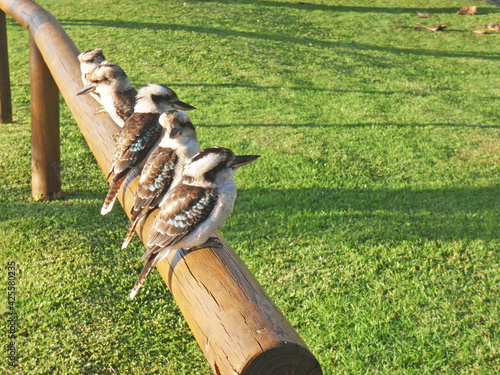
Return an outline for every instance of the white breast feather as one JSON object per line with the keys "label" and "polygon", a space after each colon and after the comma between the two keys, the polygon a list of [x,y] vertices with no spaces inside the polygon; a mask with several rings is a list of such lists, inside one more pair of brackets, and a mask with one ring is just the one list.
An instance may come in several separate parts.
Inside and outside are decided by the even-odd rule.
{"label": "white breast feather", "polygon": [[113,89],[107,86],[99,87],[95,90],[100,94],[100,97],[102,104],[115,123],[122,127],[124,124],[124,120],[117,114],[115,104],[113,100],[113,94],[112,96]]}
{"label": "white breast feather", "polygon": [[[182,138],[186,138],[182,136],[173,140],[167,137],[169,141],[165,141],[165,145],[159,144],[163,147],[170,147],[175,149],[176,155],[178,158],[174,173],[174,179],[169,189],[171,189],[182,181],[184,167],[189,159],[200,151],[200,146],[198,142],[192,138],[188,138],[186,143],[182,142],[181,144],[177,143],[177,144],[172,143]],[[158,206],[162,207],[166,199],[166,194]]]}

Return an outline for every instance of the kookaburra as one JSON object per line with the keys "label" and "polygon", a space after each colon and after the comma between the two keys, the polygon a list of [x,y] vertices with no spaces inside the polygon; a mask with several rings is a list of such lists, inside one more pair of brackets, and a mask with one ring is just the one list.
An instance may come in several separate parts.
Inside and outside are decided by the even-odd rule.
{"label": "kookaburra", "polygon": [[116,64],[108,62],[103,62],[90,71],[86,76],[88,84],[78,91],[77,95],[95,92],[99,95],[100,100],[106,111],[117,125],[123,127],[125,120],[133,114],[136,101],[137,90],[132,85],[129,79],[123,70]]}
{"label": "kookaburra", "polygon": [[197,134],[188,114],[179,110],[169,110],[160,116],[159,121],[164,130],[163,136],[159,144],[148,158],[142,170],[139,180],[139,185],[134,197],[134,204],[131,210],[131,223],[123,244],[122,249],[127,247],[134,234],[135,229],[139,222],[145,218],[154,209],[161,205],[162,200],[170,189],[181,181],[184,167],[188,160],[200,151],[200,146],[197,140]]}
{"label": "kookaburra", "polygon": [[[96,48],[81,53],[77,56],[80,63],[81,77],[82,82],[86,87],[89,83],[87,76],[90,72],[90,71],[105,61],[105,57],[104,56],[101,48]],[[102,104],[101,100],[98,94],[94,92],[90,94],[101,104]]]}
{"label": "kookaburra", "polygon": [[238,168],[251,162],[260,156],[253,155],[236,156],[232,151],[226,148],[213,147],[203,150],[190,159],[184,168],[182,182],[174,186],[166,195],[153,224],[147,244],[147,250],[141,259],[147,261],[130,295],[133,298],[145,280],[151,269],[168,255],[170,251],[182,248],[187,250],[212,246],[214,241],[209,240],[224,223],[232,211],[237,194],[236,185],[233,177]]}
{"label": "kookaburra", "polygon": [[164,129],[159,122],[159,118],[163,112],[174,109],[189,110],[195,109],[195,107],[181,101],[173,90],[167,87],[156,84],[151,84],[140,89],[137,95],[137,102],[134,109],[134,113],[126,120],[123,127],[116,137],[115,142],[115,150],[109,173],[108,178],[112,177],[109,190],[101,211],[102,216],[106,214],[112,209],[118,191],[129,172],[146,160],[147,156],[160,140]]}

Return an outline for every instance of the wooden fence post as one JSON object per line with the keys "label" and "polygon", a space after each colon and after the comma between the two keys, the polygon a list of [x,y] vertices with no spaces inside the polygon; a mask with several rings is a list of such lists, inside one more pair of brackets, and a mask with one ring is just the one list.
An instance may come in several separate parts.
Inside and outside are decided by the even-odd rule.
{"label": "wooden fence post", "polygon": [[2,11],[0,11],[0,123],[12,123],[12,115],[11,94],[9,70],[8,57],[7,35],[6,26],[6,14]]}
{"label": "wooden fence post", "polygon": [[32,140],[32,195],[37,200],[49,200],[61,198],[60,155],[59,112],[59,90],[35,42],[33,35],[30,33],[29,41],[30,59],[31,116]]}

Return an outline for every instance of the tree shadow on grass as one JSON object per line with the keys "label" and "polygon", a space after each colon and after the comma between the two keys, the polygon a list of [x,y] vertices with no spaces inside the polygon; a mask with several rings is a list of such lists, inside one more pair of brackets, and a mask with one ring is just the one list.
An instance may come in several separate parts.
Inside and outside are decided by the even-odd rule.
{"label": "tree shadow on grass", "polygon": [[[455,7],[442,8],[444,7],[428,8],[400,7],[376,7],[354,6],[343,6],[319,4],[315,4],[314,0],[298,1],[291,3],[287,2],[269,1],[243,0],[226,1],[220,0],[188,0],[188,3],[198,3],[202,4],[210,2],[235,5],[243,4],[268,7],[290,8],[309,11],[316,10],[336,12],[376,13],[386,13],[395,14],[410,13],[414,14],[416,11],[437,14],[435,13],[456,14],[459,8]],[[483,8],[479,10],[482,13],[490,13],[497,8]]]}
{"label": "tree shadow on grass", "polygon": [[[500,237],[500,184],[491,187],[412,190],[406,189],[332,189],[322,188],[300,189],[240,189],[234,210],[222,232],[232,246],[236,246],[239,238],[279,246],[299,238],[313,245],[321,243],[326,244],[342,241],[354,247],[363,246],[397,246],[403,243],[419,244],[423,241],[440,242],[498,241]],[[143,265],[139,260],[145,248],[137,242],[122,252],[120,246],[128,226],[128,220],[118,205],[109,216],[103,217],[98,213],[103,192],[93,191],[70,192],[71,198],[67,201],[51,202],[28,202],[15,199],[3,199],[0,217],[5,232],[19,231],[21,238],[7,245],[17,247],[2,249],[2,257],[18,254],[19,241],[37,245],[24,251],[22,257],[37,258],[36,252],[45,252],[50,257],[74,247],[79,256],[88,260],[97,273],[86,280],[93,303],[105,305],[113,298],[126,299]],[[166,295],[165,286],[159,281],[147,285],[156,292],[140,298],[154,299],[155,294]],[[1,188],[0,197],[26,195],[26,189]],[[79,202],[76,196],[85,196],[86,202]]]}
{"label": "tree shadow on grass", "polygon": [[[500,185],[480,188],[459,188],[432,190],[384,189],[240,189],[235,209],[222,233],[233,247],[239,239],[255,241],[257,248],[263,243],[289,248],[288,244],[297,238],[320,251],[328,251],[334,242],[342,241],[353,248],[368,246],[388,248],[404,243],[419,244],[423,241],[498,241],[500,237],[500,200]],[[98,213],[103,192],[94,190],[67,192],[68,201],[50,202],[24,202],[16,198],[30,192],[26,189],[0,188],[0,198],[9,197],[2,200],[0,219],[10,238],[14,229],[23,234],[23,239],[11,240],[7,245],[16,248],[2,249],[2,258],[7,252],[16,254],[21,247],[23,262],[39,261],[38,252],[44,252],[50,261],[48,271],[33,265],[28,272],[39,272],[41,280],[52,279],[65,287],[65,293],[45,293],[37,287],[27,288],[30,298],[20,298],[24,310],[32,312],[28,300],[45,301],[46,305],[41,311],[68,320],[70,326],[80,326],[82,320],[87,328],[104,318],[123,328],[123,333],[130,336],[132,331],[141,329],[142,324],[156,320],[155,311],[169,312],[164,324],[173,324],[178,313],[171,296],[156,271],[152,273],[134,301],[128,300],[128,295],[143,265],[139,260],[144,246],[136,244],[121,252],[120,245],[127,228],[128,221],[119,206],[106,218]],[[149,338],[164,333],[164,325],[155,325]],[[73,255],[87,267],[81,270],[72,266]],[[185,333],[177,330],[174,339],[179,341]],[[68,273],[74,273],[73,283],[67,284]],[[85,197],[90,203],[76,199],[80,195]],[[247,243],[246,251],[252,253],[252,247]],[[38,237],[35,242],[31,237]]]}
{"label": "tree shadow on grass", "polygon": [[[500,223],[497,219],[500,215],[500,185],[483,188],[461,188],[435,190],[351,189],[340,190],[319,188],[315,189],[258,189],[247,191],[240,190],[238,200],[231,219],[235,232],[240,228],[251,232],[251,226],[256,225],[269,238],[279,239],[285,236],[295,237],[304,235],[310,238],[329,236],[335,233],[344,233],[347,240],[355,243],[392,244],[404,241],[438,241],[442,240],[459,241],[483,240],[487,241],[500,239]],[[263,227],[260,223],[267,223]]]}
{"label": "tree shadow on grass", "polygon": [[[370,90],[348,89],[331,89],[318,87],[302,86],[287,86],[285,89],[302,92],[303,90],[307,90],[311,92],[325,92],[353,94],[380,95],[387,95],[402,94],[411,96],[422,97],[437,95],[434,93],[429,93],[414,91],[392,90]],[[224,88],[233,89],[237,88],[252,89],[263,91],[267,90],[274,91],[283,89],[285,87],[283,86],[266,85],[266,86],[247,83],[224,83],[208,84],[200,82],[201,83],[188,83],[171,81],[168,86],[177,87],[192,87],[215,88]],[[138,82],[138,86],[145,86],[149,82]],[[490,98],[485,98],[483,99],[496,100],[499,98],[493,96]],[[449,90],[441,90],[445,92]]]}
{"label": "tree shadow on grass", "polygon": [[209,128],[255,127],[256,128],[261,127],[265,128],[286,127],[294,128],[313,127],[321,128],[322,127],[356,128],[371,127],[375,126],[380,127],[389,127],[402,128],[409,127],[407,128],[415,127],[415,128],[432,126],[439,127],[451,127],[456,128],[460,127],[469,128],[478,128],[493,129],[500,128],[500,125],[473,125],[465,123],[461,124],[451,123],[386,123],[383,124],[370,122],[365,123],[347,124],[319,124],[315,122],[303,123],[299,124],[295,123],[285,124],[259,124],[255,123],[241,124],[236,125],[232,124],[201,124],[198,126]]}
{"label": "tree shadow on grass", "polygon": [[[11,240],[3,245],[17,247],[1,248],[0,256],[23,263],[38,262],[45,259],[52,259],[62,267],[72,268],[72,258],[82,262],[93,272],[80,281],[90,291],[81,297],[107,310],[110,301],[128,301],[128,296],[142,267],[140,258],[145,248],[137,243],[121,251],[121,245],[129,224],[127,217],[118,202],[112,212],[104,217],[99,212],[104,192],[97,190],[63,191],[63,199],[50,202],[37,202],[26,199],[31,193],[29,188],[8,188],[0,188],[0,198],[5,197],[0,207],[0,231],[4,231]],[[169,298],[161,284],[155,284],[158,294]],[[20,253],[19,247],[23,249]]]}
{"label": "tree shadow on grass", "polygon": [[[402,240],[418,237],[430,240],[450,239],[461,240],[491,240],[500,238],[500,199],[500,184],[492,187],[413,190],[405,189],[329,189],[323,188],[301,189],[259,189],[245,190],[240,188],[235,208],[230,219],[235,231],[241,229],[248,230],[266,221],[267,232],[274,236],[280,236],[294,228],[295,233],[303,232],[312,236],[317,233],[344,228],[351,228],[350,235],[372,241],[390,242],[398,238]],[[99,214],[99,204],[77,202],[20,202],[16,200],[3,201],[1,218],[4,226],[21,225],[19,229],[26,231],[30,224],[38,231],[50,230],[57,234],[67,230],[78,231],[89,245],[109,249],[99,254],[100,261],[107,263],[119,252],[122,236],[118,229],[122,224],[124,236],[129,222],[119,204],[109,216],[103,217]],[[83,191],[69,194],[73,198],[80,195],[88,198],[92,196],[100,201],[103,192]],[[26,189],[2,188],[0,196],[7,194],[16,196],[27,194]],[[112,239],[102,234],[114,232]]]}
{"label": "tree shadow on grass", "polygon": [[[49,337],[57,348],[57,354],[65,353],[69,358],[61,360],[63,364],[70,363],[77,373],[106,373],[105,369],[112,361],[129,363],[120,356],[140,358],[145,362],[152,362],[164,347],[168,351],[174,343],[183,350],[193,339],[191,333],[178,325],[178,309],[164,284],[159,281],[157,275],[151,276],[135,300],[130,301],[129,294],[140,271],[141,265],[139,261],[142,249],[132,246],[125,250],[120,250],[120,243],[126,231],[127,221],[119,206],[107,217],[100,217],[99,209],[102,192],[95,190],[65,192],[66,200],[51,202],[33,202],[26,199],[31,189],[0,188],[1,203],[0,208],[0,230],[4,241],[0,248],[0,259],[15,261],[18,272],[18,294],[16,304],[20,317],[18,325],[20,340],[21,358],[26,355],[24,350],[29,340],[42,348],[47,342],[40,336]],[[87,366],[73,360],[85,356]],[[147,355],[155,351],[150,360]],[[54,352],[49,348],[45,354]],[[103,344],[108,350],[102,351]],[[95,359],[89,362],[90,355]]]}
{"label": "tree shadow on grass", "polygon": [[500,60],[500,53],[488,52],[489,53],[461,52],[448,52],[440,50],[431,50],[411,48],[399,48],[384,46],[379,46],[362,43],[349,42],[350,43],[299,37],[293,37],[287,34],[253,33],[255,32],[238,31],[212,27],[157,23],[104,20],[66,19],[68,20],[59,20],[62,25],[90,26],[98,28],[109,27],[132,29],[156,29],[173,31],[178,30],[201,34],[208,34],[226,37],[240,37],[254,39],[269,40],[292,44],[297,44],[307,46],[313,45],[318,47],[335,49],[344,48],[354,51],[366,52],[369,51],[407,55],[412,55],[431,56],[453,58],[470,58],[488,60]]}

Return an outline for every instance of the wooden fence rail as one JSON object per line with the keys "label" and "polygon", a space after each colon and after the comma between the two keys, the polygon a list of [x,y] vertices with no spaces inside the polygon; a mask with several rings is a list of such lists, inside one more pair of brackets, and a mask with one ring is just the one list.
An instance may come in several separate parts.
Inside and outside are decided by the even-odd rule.
{"label": "wooden fence rail", "polygon": [[[222,248],[210,248],[189,252],[181,250],[173,252],[157,266],[215,374],[276,375],[313,375],[322,374],[321,366],[300,337],[264,291],[251,273],[227,242],[221,236]],[[10,90],[8,73],[5,13],[9,15],[29,31],[32,115],[33,161],[33,196],[49,199],[58,197],[60,193],[60,175],[58,89],[62,95],[103,172],[108,173],[114,149],[112,137],[119,129],[109,117],[92,115],[97,104],[90,96],[74,96],[82,86],[77,57],[79,50],[52,15],[30,0],[0,0],[0,35],[0,117],[2,122],[10,122]],[[121,191],[118,198],[126,213],[130,211],[138,178],[133,178]],[[147,240],[151,225],[156,215],[154,212],[137,232],[143,241]]]}

